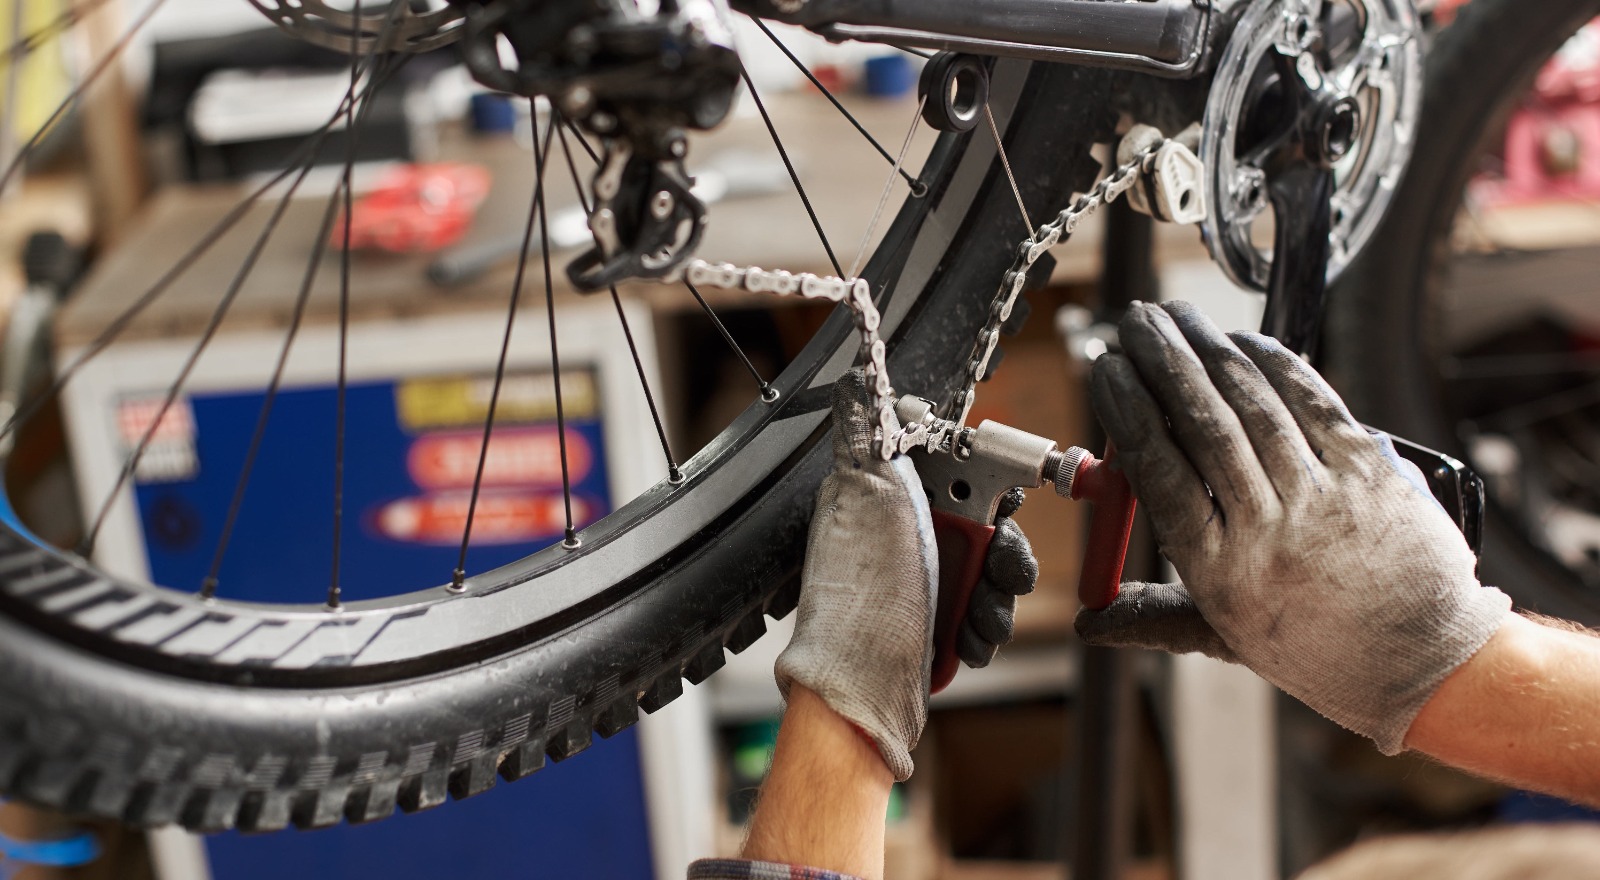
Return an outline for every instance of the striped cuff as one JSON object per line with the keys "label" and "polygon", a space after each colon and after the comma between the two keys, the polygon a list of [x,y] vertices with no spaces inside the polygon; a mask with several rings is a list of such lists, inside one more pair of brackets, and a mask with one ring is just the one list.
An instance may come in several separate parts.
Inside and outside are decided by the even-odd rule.
{"label": "striped cuff", "polygon": [[695,862],[688,868],[687,880],[861,880],[853,875],[800,866],[735,859],[704,859]]}

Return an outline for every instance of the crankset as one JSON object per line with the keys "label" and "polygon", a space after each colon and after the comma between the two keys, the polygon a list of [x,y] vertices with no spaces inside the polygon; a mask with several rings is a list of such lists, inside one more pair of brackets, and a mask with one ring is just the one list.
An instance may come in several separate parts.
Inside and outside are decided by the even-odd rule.
{"label": "crankset", "polygon": [[[1269,293],[1263,329],[1297,351],[1306,352],[1316,339],[1325,290],[1358,255],[1382,218],[1411,154],[1422,86],[1420,26],[1409,0],[1257,0],[1243,12],[1219,62],[1205,112],[1200,157],[1206,172],[1210,210],[1202,228],[1211,255],[1235,284]],[[1271,207],[1271,233],[1262,222]]]}

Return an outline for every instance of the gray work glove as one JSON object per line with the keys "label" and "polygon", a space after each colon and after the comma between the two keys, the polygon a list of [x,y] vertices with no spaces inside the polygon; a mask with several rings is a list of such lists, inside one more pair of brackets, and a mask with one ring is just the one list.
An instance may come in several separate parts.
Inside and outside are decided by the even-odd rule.
{"label": "gray work glove", "polygon": [[[1135,492],[1148,511],[1158,542],[1186,585],[1135,585],[1108,610],[1080,615],[1078,630],[1097,643],[1194,650],[1239,662],[1331,719],[1371,739],[1387,754],[1399,753],[1413,719],[1444,679],[1482,647],[1509,615],[1510,598],[1476,581],[1474,554],[1431,496],[1406,477],[1388,441],[1365,432],[1315,371],[1273,339],[1253,334],[1223,334],[1192,305],[1172,302],[1166,308],[1136,303],[1119,327],[1123,355],[1103,356],[1095,365],[1091,397]],[[1184,623],[1185,592],[1216,637]]]}
{"label": "gray work glove", "polygon": [[910,754],[926,722],[932,658],[932,633],[938,577],[937,551],[928,501],[911,461],[901,454],[886,463],[872,455],[868,397],[862,372],[852,369],[834,387],[833,471],[822,483],[812,521],[794,635],[776,663],[776,680],[785,697],[796,682],[818,694],[832,709],[870,737],[898,781],[908,779],[914,767]]}
{"label": "gray work glove", "polygon": [[1015,610],[1018,597],[1032,592],[1039,574],[1039,567],[1028,539],[1013,518],[1024,499],[1023,489],[1017,488],[1004,495],[998,507],[994,533],[989,545],[982,575],[974,587],[966,615],[956,639],[956,653],[969,668],[984,668],[990,663],[1000,647],[1008,643],[1013,635]]}

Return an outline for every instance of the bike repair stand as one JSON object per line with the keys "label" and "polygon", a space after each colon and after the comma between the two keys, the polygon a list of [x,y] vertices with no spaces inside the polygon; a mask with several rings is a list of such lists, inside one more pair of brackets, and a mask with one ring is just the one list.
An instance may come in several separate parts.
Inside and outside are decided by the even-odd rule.
{"label": "bike repair stand", "polygon": [[[1076,767],[1068,778],[1076,781],[1076,792],[1067,792],[1068,802],[1074,804],[1062,839],[1072,841],[1070,876],[1075,880],[1120,880],[1131,848],[1140,696],[1134,673],[1136,654],[1121,649],[1083,646],[1074,736],[1069,740],[1069,754],[1075,745]],[[1098,321],[1114,326],[1133,300],[1156,301],[1160,291],[1153,260],[1153,220],[1133,209],[1124,198],[1107,206]],[[1137,537],[1124,578],[1148,578],[1151,574],[1152,543]],[[1090,417],[1090,448],[1102,449],[1106,441],[1097,419]]]}

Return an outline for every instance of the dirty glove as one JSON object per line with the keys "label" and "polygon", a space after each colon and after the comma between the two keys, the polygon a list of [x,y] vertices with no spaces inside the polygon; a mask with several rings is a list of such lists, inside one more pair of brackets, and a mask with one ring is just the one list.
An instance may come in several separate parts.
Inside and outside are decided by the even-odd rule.
{"label": "dirty glove", "polygon": [[1033,591],[1039,572],[1038,564],[1027,538],[1013,518],[1025,498],[1023,491],[1017,487],[1003,496],[998,507],[994,533],[989,545],[982,575],[973,588],[966,615],[956,639],[956,653],[969,668],[984,668],[990,663],[1000,647],[1012,639],[1017,598]]}
{"label": "dirty glove", "polygon": [[[1159,544],[1185,585],[1137,589],[1128,599],[1172,620],[1182,616],[1182,589],[1222,641],[1199,649],[1236,660],[1341,725],[1370,738],[1387,754],[1398,754],[1414,717],[1446,677],[1481,648],[1509,615],[1509,597],[1477,583],[1474,553],[1432,497],[1405,477],[1388,441],[1365,432],[1314,370],[1274,340],[1254,334],[1223,334],[1192,305],[1174,302],[1166,308],[1136,303],[1119,327],[1125,356],[1107,355],[1095,364],[1092,403],[1119,452],[1121,464],[1150,517]],[[1142,611],[1128,604],[1080,620],[1080,629],[1094,634],[1111,618],[1141,619]],[[1157,647],[1182,647],[1157,637],[1144,640]]]}
{"label": "dirty glove", "polygon": [[911,461],[901,454],[886,462],[872,456],[869,404],[863,373],[853,369],[834,385],[833,472],[822,482],[810,531],[794,636],[776,663],[776,679],[785,699],[795,683],[817,693],[835,711],[870,737],[897,780],[906,780],[914,770],[910,754],[926,722],[932,655],[932,632],[938,576],[936,547],[929,505]]}
{"label": "dirty glove", "polygon": [[1095,646],[1167,651],[1174,654],[1197,653],[1230,663],[1243,663],[1200,612],[1183,584],[1124,582],[1113,604],[1099,610],[1080,608],[1075,620],[1075,628],[1081,640]]}

